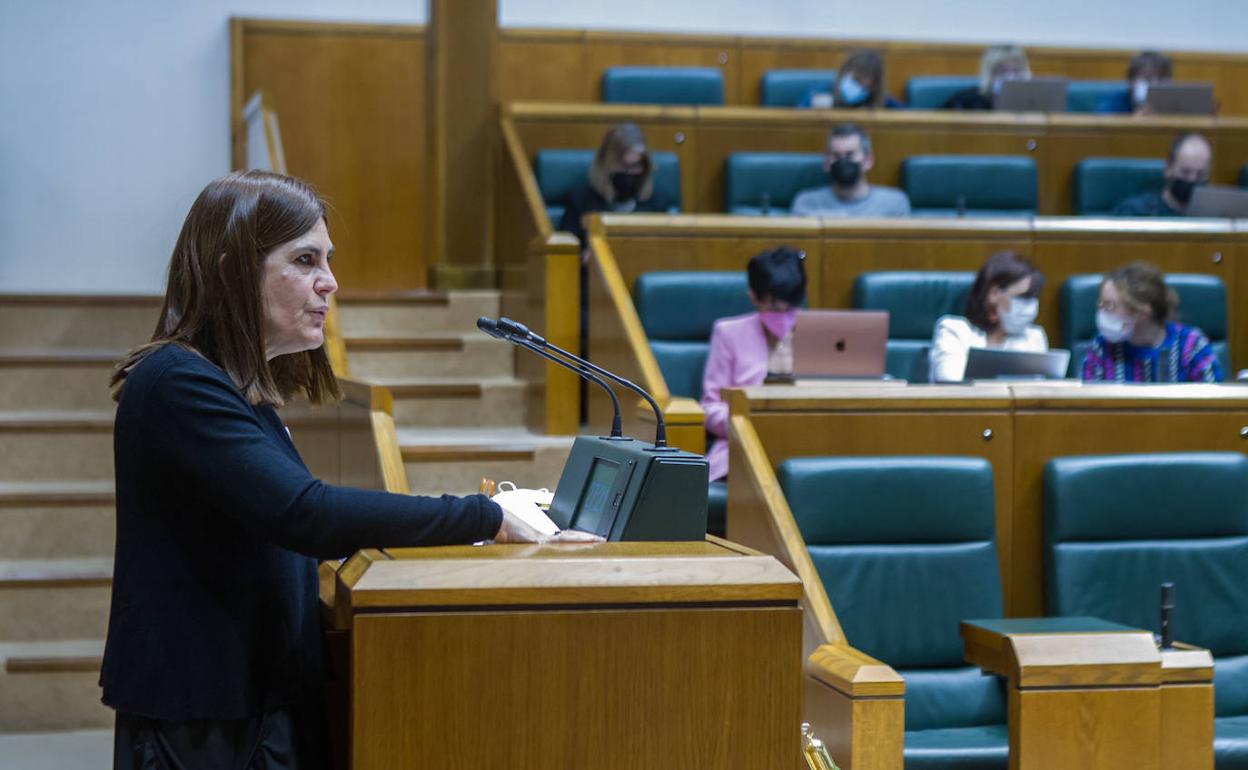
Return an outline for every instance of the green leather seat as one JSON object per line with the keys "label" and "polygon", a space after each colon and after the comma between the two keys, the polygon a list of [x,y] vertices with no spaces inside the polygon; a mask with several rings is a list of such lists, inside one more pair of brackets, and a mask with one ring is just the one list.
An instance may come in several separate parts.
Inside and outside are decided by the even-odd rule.
{"label": "green leather seat", "polygon": [[1160,191],[1164,183],[1164,161],[1160,159],[1128,158],[1084,158],[1072,170],[1073,204],[1075,213],[1082,215],[1109,215],[1121,201],[1141,193]]}
{"label": "green leather seat", "polygon": [[1248,187],[1248,164],[1246,164],[1240,168],[1238,176],[1238,185],[1241,187]]}
{"label": "green leather seat", "polygon": [[1215,658],[1215,762],[1218,770],[1248,769],[1248,457],[1236,452],[1062,457],[1049,461],[1044,474],[1046,603],[1049,615],[1090,616],[1157,631],[1160,582],[1175,582],[1176,606],[1171,619],[1175,639],[1208,648]]}
{"label": "green leather seat", "polygon": [[726,212],[742,215],[786,215],[794,197],[803,190],[828,184],[828,179],[823,167],[823,156],[817,153],[743,152],[727,155],[724,167],[724,203]]}
{"label": "green leather seat", "polygon": [[721,70],[715,67],[661,67],[622,66],[605,69],[602,76],[602,101],[608,103],[634,103],[688,105],[722,105],[724,101],[723,78]]}
{"label": "green leather seat", "polygon": [[[549,149],[537,151],[533,165],[535,178],[542,196],[552,227],[558,227],[565,208],[564,202],[571,191],[586,183],[588,171],[596,151],[584,149]],[[654,166],[653,177],[655,189],[670,203],[670,210],[679,211],[681,202],[680,169],[679,158],[675,153],[664,151],[650,152]]]}
{"label": "green leather seat", "polygon": [[886,372],[893,377],[914,382],[926,382],[928,378],[928,356],[936,321],[943,315],[961,315],[964,311],[967,294],[974,280],[974,273],[941,271],[888,271],[862,273],[856,277],[853,288],[853,305],[855,309],[885,310],[889,312],[889,336],[886,355]]}
{"label": "green leather seat", "polygon": [[909,78],[905,88],[907,106],[914,109],[940,109],[949,98],[959,91],[978,86],[979,80],[974,76],[919,76]]}
{"label": "green leather seat", "polygon": [[776,475],[849,644],[894,667],[905,678],[905,770],[931,770],[935,768],[1006,768],[1008,759],[1005,698],[1001,681],[965,664],[958,626],[962,619],[1000,617],[1003,608],[994,537],[995,508],[991,465],[983,458],[930,456],[796,458],[784,461]]}
{"label": "green leather seat", "polygon": [[829,89],[838,73],[835,69],[786,69],[765,71],[760,78],[760,105],[766,107],[797,107],[807,93],[816,89]]}
{"label": "green leather seat", "polygon": [[[1224,374],[1231,372],[1227,316],[1227,298],[1225,285],[1219,277],[1202,274],[1167,274],[1164,281],[1180,295],[1179,313],[1181,322],[1201,328],[1209,339]],[[1071,350],[1070,376],[1079,376],[1083,356],[1096,333],[1095,312],[1103,276],[1099,274],[1080,274],[1070,276],[1059,289],[1059,311],[1061,322],[1063,346]]]}
{"label": "green leather seat", "polygon": [[1116,97],[1121,98],[1125,96],[1128,90],[1126,84],[1121,80],[1073,80],[1068,83],[1067,98],[1067,111],[1078,113],[1090,113],[1097,112],[1099,103],[1104,99]]}
{"label": "green leather seat", "polygon": [[918,216],[953,216],[961,214],[973,216],[1002,216],[1034,214],[1037,206],[1037,172],[1034,158],[1025,156],[928,155],[908,157],[901,163],[901,186],[910,198],[912,213]]}

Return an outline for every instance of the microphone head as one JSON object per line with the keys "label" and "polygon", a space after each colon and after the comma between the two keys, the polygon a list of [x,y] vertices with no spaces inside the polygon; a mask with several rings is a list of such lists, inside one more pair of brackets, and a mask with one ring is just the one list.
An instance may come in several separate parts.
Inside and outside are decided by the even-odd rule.
{"label": "microphone head", "polygon": [[505,317],[499,317],[497,324],[497,328],[504,334],[522,339],[530,339],[531,333],[527,326],[521,323],[517,322]]}
{"label": "microphone head", "polygon": [[1161,585],[1161,606],[1168,608],[1174,608],[1175,604],[1175,586],[1173,582],[1163,582]]}
{"label": "microphone head", "polygon": [[490,336],[496,338],[501,338],[503,336],[498,327],[498,322],[485,316],[480,316],[476,322],[477,328]]}

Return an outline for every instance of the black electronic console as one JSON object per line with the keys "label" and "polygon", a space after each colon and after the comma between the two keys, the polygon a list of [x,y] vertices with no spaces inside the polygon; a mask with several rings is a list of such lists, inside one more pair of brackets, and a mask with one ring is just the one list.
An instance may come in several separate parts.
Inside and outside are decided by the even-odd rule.
{"label": "black electronic console", "polygon": [[[598,534],[611,541],[673,541],[704,540],[706,532],[708,470],[705,457],[666,446],[666,431],[662,413],[652,397],[637,385],[552,344],[523,325],[506,318],[492,319],[481,317],[476,324],[484,333],[510,342],[562,366],[607,390],[616,412],[610,437],[580,436],[575,440],[557,487],[548,515],[557,526]],[[619,401],[605,379],[642,396],[656,413],[656,437],[654,445],[621,436]]]}

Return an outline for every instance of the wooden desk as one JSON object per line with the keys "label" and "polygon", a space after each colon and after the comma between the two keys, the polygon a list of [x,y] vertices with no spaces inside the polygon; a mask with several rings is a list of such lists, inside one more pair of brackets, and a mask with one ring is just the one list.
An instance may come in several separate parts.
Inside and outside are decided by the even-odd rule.
{"label": "wooden desk", "polygon": [[801,660],[800,582],[773,558],[720,541],[687,543],[459,547],[359,552],[322,583],[322,596],[337,628],[350,637],[334,667],[349,684],[350,766],[355,770],[403,767],[563,767],[646,768],[701,767],[790,770],[799,763]]}

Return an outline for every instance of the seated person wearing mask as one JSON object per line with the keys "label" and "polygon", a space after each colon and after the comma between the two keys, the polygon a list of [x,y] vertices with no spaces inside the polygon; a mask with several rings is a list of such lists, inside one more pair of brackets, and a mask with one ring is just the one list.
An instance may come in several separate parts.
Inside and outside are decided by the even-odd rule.
{"label": "seated person wearing mask", "polygon": [[750,259],[747,268],[749,296],[758,312],[716,320],[713,327],[704,375],[701,405],[704,411],[706,431],[715,437],[706,456],[709,467],[709,481],[723,479],[728,473],[728,429],[729,405],[721,398],[721,389],[761,385],[769,374],[791,374],[793,370],[793,341],[798,309],[805,300],[806,280],[802,253],[789,247],[782,247],[775,250],[763,252]]}
{"label": "seated person wearing mask", "polygon": [[1126,199],[1117,205],[1111,213],[1115,216],[1153,217],[1160,216],[1180,216],[1185,212],[1196,187],[1207,183],[1210,177],[1212,161],[1211,144],[1200,133],[1186,132],[1179,135],[1172,144],[1164,171],[1165,185],[1160,192],[1143,193]]}
{"label": "seated person wearing mask", "polygon": [[1032,77],[1027,57],[1022,48],[1012,45],[998,45],[987,48],[981,57],[980,68],[980,82],[978,86],[956,92],[942,105],[942,109],[977,110],[993,110],[996,95],[1000,93],[1002,85],[1006,80],[1028,80]]}
{"label": "seated person wearing mask", "polygon": [[652,178],[654,169],[644,136],[638,126],[632,123],[622,123],[608,131],[592,161],[585,183],[569,192],[563,203],[566,208],[557,230],[575,234],[584,250],[587,244],[582,218],[585,214],[595,212],[666,212],[670,204],[654,188]]}
{"label": "seated person wearing mask", "polygon": [[1126,77],[1128,87],[1125,92],[1106,96],[1099,99],[1096,105],[1096,113],[1114,113],[1144,115],[1152,113],[1147,101],[1148,90],[1152,84],[1172,81],[1172,63],[1169,57],[1155,51],[1144,51],[1132,57],[1129,62]]}
{"label": "seated person wearing mask", "polygon": [[1178,295],[1165,285],[1163,274],[1155,267],[1146,263],[1135,263],[1109,272],[1101,286],[1096,315],[1097,334],[1080,364],[1083,381],[1136,382],[1222,382],[1223,376],[1216,355],[1207,337],[1200,329],[1173,321],[1178,308]]}
{"label": "seated person wearing mask", "polygon": [[1039,308],[1039,296],[1044,284],[1044,276],[1034,265],[1012,252],[1000,252],[989,257],[978,272],[967,297],[964,317],[950,315],[941,317],[935,327],[930,355],[930,375],[933,382],[957,382],[963,380],[970,348],[994,348],[1033,352],[1048,351],[1047,336],[1043,328],[1034,324]]}
{"label": "seated person wearing mask", "polygon": [[838,69],[836,79],[826,89],[813,89],[805,94],[798,108],[899,108],[902,104],[885,93],[884,62],[880,53],[872,49],[864,49],[849,53]]}
{"label": "seated person wearing mask", "polygon": [[790,210],[795,216],[896,217],[904,217],[910,215],[910,203],[905,193],[895,188],[870,185],[866,180],[866,174],[874,165],[871,142],[862,128],[853,124],[841,124],[830,132],[824,157],[824,168],[829,176],[829,184],[799,192],[793,199]]}

